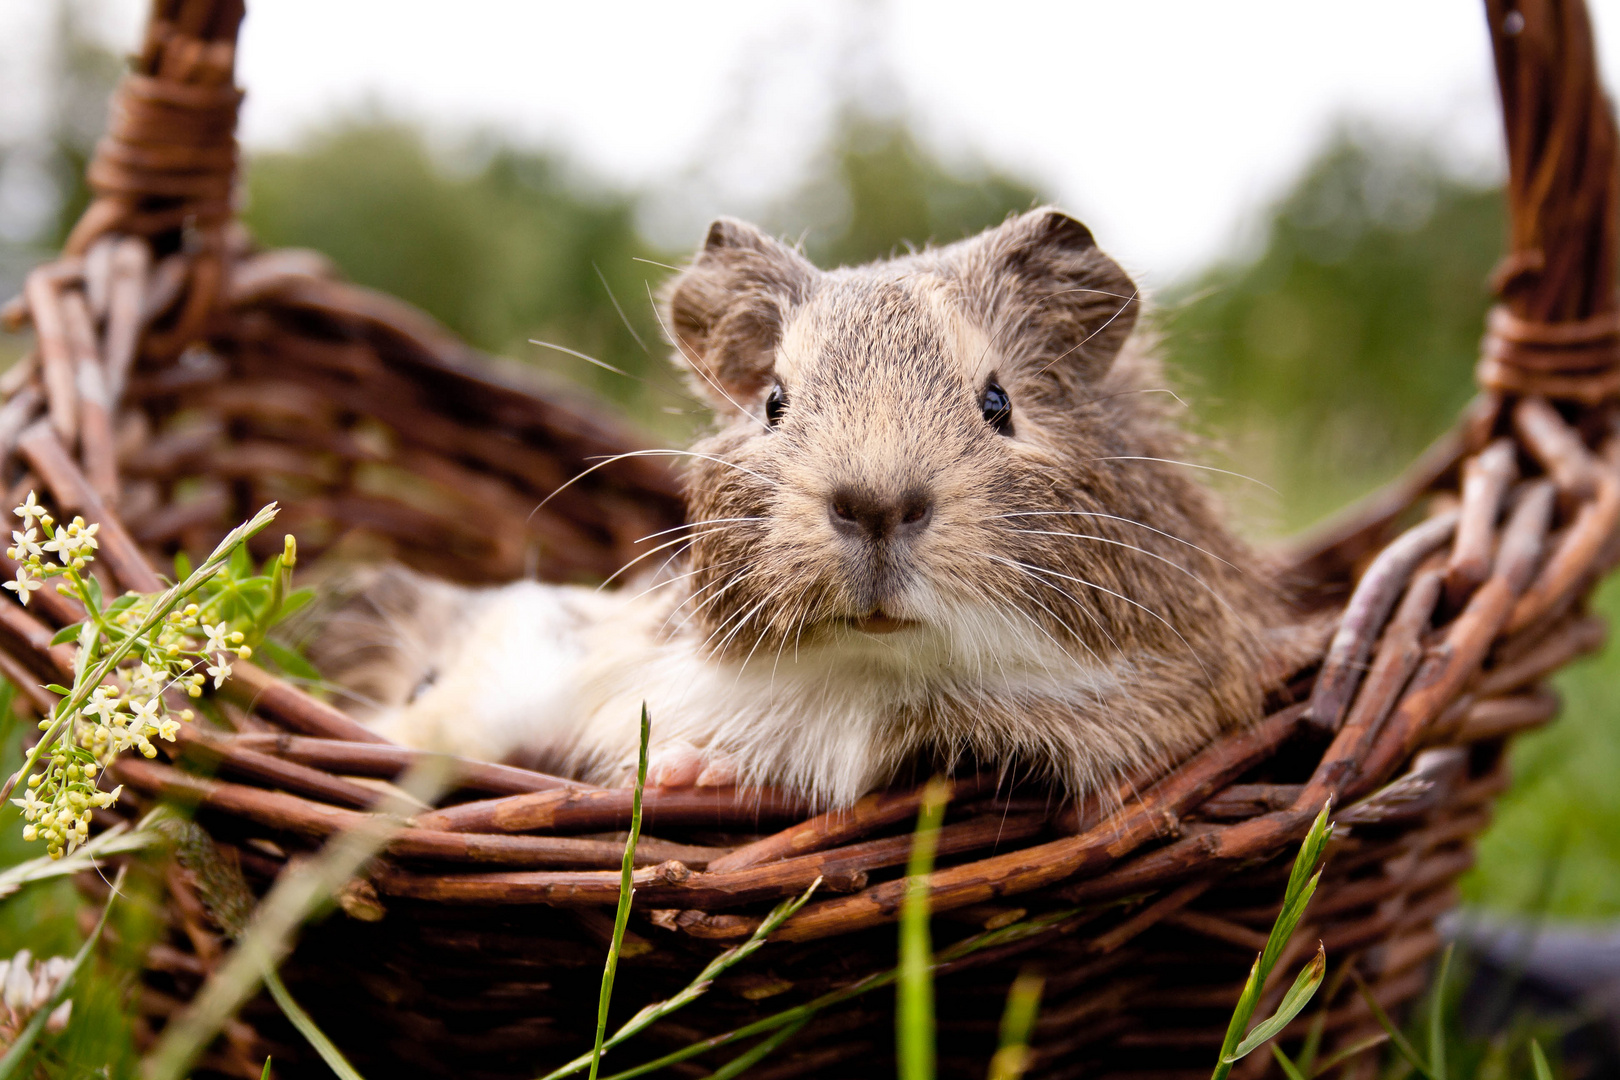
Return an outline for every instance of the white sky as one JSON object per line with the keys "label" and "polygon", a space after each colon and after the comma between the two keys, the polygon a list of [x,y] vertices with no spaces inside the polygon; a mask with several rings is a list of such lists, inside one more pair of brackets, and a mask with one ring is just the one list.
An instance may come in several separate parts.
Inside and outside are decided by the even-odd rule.
{"label": "white sky", "polygon": [[[249,90],[243,132],[248,147],[286,144],[307,126],[373,99],[444,129],[481,122],[521,140],[563,145],[604,178],[652,185],[727,146],[719,162],[694,180],[680,215],[653,222],[659,241],[685,247],[713,212],[748,212],[758,198],[788,177],[824,129],[836,57],[869,90],[908,107],[932,142],[948,153],[971,147],[1031,177],[1091,225],[1101,241],[1152,286],[1217,254],[1234,242],[1240,223],[1284,185],[1340,116],[1366,117],[1431,140],[1464,168],[1489,175],[1498,171],[1496,102],[1479,0],[1267,0],[1001,1],[995,4],[910,0],[620,2],[591,4],[508,0],[261,0],[251,3],[240,54],[240,82]],[[129,48],[147,5],[143,0],[96,0],[111,43]],[[1620,1],[1594,0],[1606,70],[1620,74]],[[26,24],[19,14],[40,0],[0,0],[0,26]]]}

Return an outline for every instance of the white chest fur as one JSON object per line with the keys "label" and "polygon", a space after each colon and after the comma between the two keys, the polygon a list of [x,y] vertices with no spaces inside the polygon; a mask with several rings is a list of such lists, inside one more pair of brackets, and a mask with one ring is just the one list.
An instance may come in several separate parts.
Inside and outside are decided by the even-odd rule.
{"label": "white chest fur", "polygon": [[1079,661],[1044,637],[966,612],[946,627],[918,627],[880,636],[849,629],[813,646],[722,661],[705,656],[697,634],[668,628],[668,601],[521,582],[483,594],[474,614],[445,650],[437,680],[408,705],[377,717],[382,733],[409,744],[482,758],[530,760],[598,782],[622,782],[636,754],[641,706],[651,711],[654,749],[684,744],[728,758],[741,783],[784,785],[823,805],[845,804],[888,779],[895,769],[920,750],[1007,757],[1032,749],[1074,755],[1070,736],[1042,729],[1041,717],[1113,699],[1120,685],[1119,673]]}

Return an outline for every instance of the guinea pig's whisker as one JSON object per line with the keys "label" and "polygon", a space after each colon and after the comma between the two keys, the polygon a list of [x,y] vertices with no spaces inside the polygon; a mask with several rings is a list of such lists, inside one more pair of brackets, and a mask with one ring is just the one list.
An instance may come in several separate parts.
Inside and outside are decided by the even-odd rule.
{"label": "guinea pig's whisker", "polygon": [[[1108,327],[1114,321],[1133,303],[1137,301],[1138,293],[1134,292],[1128,297],[1122,297],[1118,294],[1110,293],[1103,294],[1124,300],[1119,308],[1106,320],[1088,335],[1045,366],[1040,373],[1043,373],[1075,351],[1082,347]],[[1072,290],[1088,292],[1102,292],[1099,290]]]}
{"label": "guinea pig's whisker", "polygon": [[1096,583],[1046,568],[1011,560],[1003,560],[996,556],[990,558],[1008,562],[1037,574],[1048,575],[1091,588],[1112,596],[1142,611],[1162,624],[1179,639],[1204,672],[1206,678],[1213,684],[1213,679],[1199,656],[1178,630],[1164,617],[1152,609],[1129,597]]}
{"label": "guinea pig's whisker", "polygon": [[652,355],[646,344],[629,320],[625,311],[620,304],[606,278],[598,265],[592,260],[593,270],[601,283],[607,296],[626,329],[641,350],[648,356]]}
{"label": "guinea pig's whisker", "polygon": [[575,357],[608,371],[639,382],[645,383],[645,381],[611,364],[574,349],[560,345],[536,339],[528,339],[530,343]]}
{"label": "guinea pig's whisker", "polygon": [[1224,598],[1200,576],[1190,569],[1170,559],[1132,544],[1097,535],[1053,530],[1012,529],[1013,533],[1059,537],[1067,537],[1083,540],[1089,540],[1121,547],[1159,561],[1176,569],[1190,578],[1230,611],[1237,613]]}
{"label": "guinea pig's whisker", "polygon": [[[693,569],[666,579],[658,580],[626,602],[633,602],[646,596],[659,589],[674,585],[687,580],[707,570],[718,570],[735,565],[746,560],[746,556],[723,561],[705,568]],[[665,561],[659,572],[681,553],[678,551]]]}
{"label": "guinea pig's whisker", "polygon": [[687,536],[677,537],[654,547],[630,560],[608,577],[597,587],[598,591],[610,584],[621,575],[639,563],[673,546],[692,543],[703,537],[721,533],[727,530],[720,528],[713,528]]}
{"label": "guinea pig's whisker", "polygon": [[689,368],[696,373],[741,414],[753,420],[768,432],[770,425],[737,402],[730,394],[704,371],[697,351],[679,335],[675,333],[666,325],[648,283],[647,288],[649,301],[653,303],[653,312],[661,328],[669,339],[675,343],[688,363]]}
{"label": "guinea pig's whisker", "polygon": [[1158,457],[1129,455],[1089,458],[1088,461],[1129,461],[1156,462],[1177,465],[1232,476],[1258,485],[1277,494],[1281,494],[1277,489],[1256,478],[1234,471],[1196,463]]}
{"label": "guinea pig's whisker", "polygon": [[538,503],[529,515],[529,520],[560,493],[595,471],[625,459],[650,456],[679,456],[694,457],[714,462],[747,474],[773,487],[779,487],[776,481],[737,464],[716,456],[693,451],[657,448],[632,451],[610,456],[583,470],[557,488]]}
{"label": "guinea pig's whisker", "polygon": [[650,534],[637,539],[634,543],[640,543],[683,530],[692,529],[711,524],[745,522],[767,520],[762,516],[748,516],[704,519],[686,523]]}
{"label": "guinea pig's whisker", "polygon": [[[1038,576],[1033,572],[1039,568],[986,552],[972,552],[977,556],[1008,565],[1018,571],[1022,576],[1055,592],[1072,602],[1075,606],[1108,641],[1117,650],[1123,652],[1118,642],[1088,605],[1068,591],[1053,583]],[[1085,641],[1082,635],[1071,625],[1046,606],[1036,597],[1025,590],[1023,595],[1044,610],[1097,660],[1099,664],[1106,667],[1101,658]]]}
{"label": "guinea pig's whisker", "polygon": [[1075,403],[1076,408],[1125,396],[1140,394],[1165,394],[1170,396],[1186,410],[1192,407],[1170,388],[1142,388],[1114,392]]}
{"label": "guinea pig's whisker", "polygon": [[992,515],[998,519],[1008,519],[1026,517],[1067,516],[1082,516],[1116,521],[1138,527],[1184,545],[1241,573],[1242,568],[1204,548],[1184,539],[1136,520],[1122,516],[1095,512],[1064,510],[1051,511],[1023,511]]}
{"label": "guinea pig's whisker", "polygon": [[669,620],[684,606],[694,600],[704,592],[719,586],[713,594],[701,604],[691,610],[675,628],[675,632],[680,632],[707,607],[715,602],[727,591],[746,578],[754,567],[746,566],[731,575],[722,582],[714,582],[698,590],[688,597],[667,616],[664,625],[667,630]]}
{"label": "guinea pig's whisker", "polygon": [[733,627],[720,642],[716,649],[717,652],[723,652],[735,637],[757,613],[774,599],[767,595],[757,604],[739,615],[735,614],[724,621],[705,640],[700,648],[707,647],[717,634],[729,624]]}

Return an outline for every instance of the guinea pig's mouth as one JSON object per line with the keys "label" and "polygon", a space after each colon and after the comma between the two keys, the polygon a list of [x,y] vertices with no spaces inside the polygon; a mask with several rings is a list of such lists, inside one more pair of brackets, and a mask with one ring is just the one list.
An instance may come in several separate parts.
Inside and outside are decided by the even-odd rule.
{"label": "guinea pig's mouth", "polygon": [[849,617],[844,621],[854,629],[870,634],[888,634],[919,625],[916,621],[890,616],[884,613],[880,608],[864,616]]}

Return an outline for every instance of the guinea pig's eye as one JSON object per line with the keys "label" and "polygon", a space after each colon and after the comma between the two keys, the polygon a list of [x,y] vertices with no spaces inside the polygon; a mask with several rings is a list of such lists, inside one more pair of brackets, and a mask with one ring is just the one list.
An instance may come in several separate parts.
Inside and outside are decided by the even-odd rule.
{"label": "guinea pig's eye", "polygon": [[1010,435],[1012,431],[1011,401],[1007,393],[993,378],[986,385],[980,401],[983,418],[1001,435]]}
{"label": "guinea pig's eye", "polygon": [[429,668],[423,675],[417,684],[411,691],[407,699],[407,704],[413,704],[429,690],[434,686],[438,679],[438,671]]}
{"label": "guinea pig's eye", "polygon": [[787,398],[783,386],[779,383],[774,383],[765,400],[764,410],[767,423],[772,427],[776,426],[780,421],[787,405]]}

